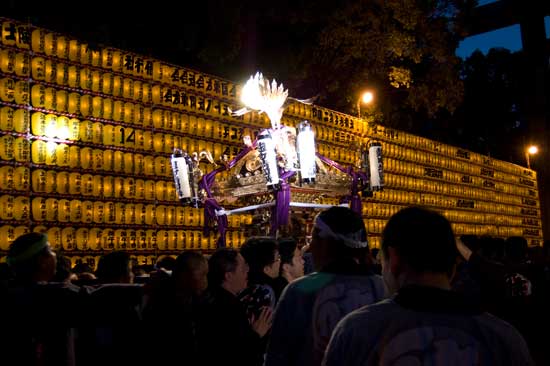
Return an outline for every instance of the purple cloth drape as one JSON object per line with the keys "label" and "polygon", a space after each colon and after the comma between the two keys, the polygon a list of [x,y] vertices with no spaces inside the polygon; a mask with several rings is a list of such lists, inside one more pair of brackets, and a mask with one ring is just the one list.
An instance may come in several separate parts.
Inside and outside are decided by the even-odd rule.
{"label": "purple cloth drape", "polygon": [[206,193],[207,197],[204,202],[204,226],[203,230],[205,235],[210,235],[210,234],[216,222],[219,235],[217,243],[218,248],[226,246],[226,235],[228,224],[228,220],[226,215],[216,215],[216,210],[222,209],[218,202],[212,197],[211,188],[215,180],[215,176],[220,172],[233,168],[237,163],[240,160],[249,152],[253,149],[256,144],[256,140],[251,147],[244,148],[240,153],[228,162],[226,166],[222,166],[204,175],[199,183],[199,189],[204,189]]}
{"label": "purple cloth drape", "polygon": [[294,171],[285,171],[280,176],[280,189],[276,193],[275,201],[275,205],[272,209],[271,226],[271,231],[274,236],[277,229],[284,225],[288,225],[290,208],[290,203],[291,197],[290,186],[288,183],[288,179],[295,175],[297,173]]}
{"label": "purple cloth drape", "polygon": [[352,180],[350,190],[350,194],[344,197],[343,202],[350,202],[350,209],[355,212],[361,215],[362,213],[362,203],[361,198],[359,195],[359,179],[363,180],[364,182],[368,181],[368,177],[364,172],[360,171],[356,171],[350,166],[346,168],[328,158],[316,153],[317,157],[326,164],[337,169],[338,170],[351,176]]}

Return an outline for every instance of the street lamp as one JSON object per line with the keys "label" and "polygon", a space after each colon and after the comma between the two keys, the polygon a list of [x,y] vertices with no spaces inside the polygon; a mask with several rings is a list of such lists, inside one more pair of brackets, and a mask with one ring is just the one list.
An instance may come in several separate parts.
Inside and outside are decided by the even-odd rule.
{"label": "street lamp", "polygon": [[531,169],[530,164],[530,155],[533,155],[537,153],[538,151],[538,147],[533,145],[532,145],[528,147],[525,152],[526,161],[528,169]]}
{"label": "street lamp", "polygon": [[374,99],[374,95],[373,92],[369,91],[364,91],[366,92],[363,92],[357,102],[358,117],[361,118],[361,108],[360,110],[361,104],[365,104],[367,105],[372,103]]}

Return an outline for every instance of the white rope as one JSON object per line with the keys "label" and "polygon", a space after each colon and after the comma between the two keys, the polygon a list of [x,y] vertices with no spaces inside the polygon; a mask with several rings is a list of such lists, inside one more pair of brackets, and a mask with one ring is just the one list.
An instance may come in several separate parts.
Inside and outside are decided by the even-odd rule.
{"label": "white rope", "polygon": [[[219,209],[221,210],[216,210],[216,215],[219,216],[237,214],[243,212],[274,206],[276,202],[269,202],[269,203],[247,206],[231,210]],[[290,207],[314,208],[327,209],[335,206],[334,205],[322,204],[309,203],[297,202],[290,202]],[[348,207],[348,204],[340,204],[339,207]]]}
{"label": "white rope", "polygon": [[347,246],[353,248],[368,248],[368,241],[361,241],[362,229],[355,232],[346,234],[334,233],[330,227],[321,219],[317,216],[315,223],[315,227],[319,228],[319,237],[326,239],[341,240]]}

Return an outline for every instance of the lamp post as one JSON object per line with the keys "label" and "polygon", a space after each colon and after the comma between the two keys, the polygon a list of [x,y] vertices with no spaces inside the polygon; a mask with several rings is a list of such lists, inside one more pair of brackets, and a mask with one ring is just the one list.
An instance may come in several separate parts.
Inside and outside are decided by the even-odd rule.
{"label": "lamp post", "polygon": [[357,101],[357,103],[358,117],[361,118],[361,108],[360,108],[362,103],[367,105],[372,103],[374,99],[374,95],[373,92],[369,91],[366,91],[362,93],[360,97]]}
{"label": "lamp post", "polygon": [[528,147],[525,152],[526,161],[528,169],[531,169],[530,164],[530,155],[533,155],[537,153],[538,151],[538,147],[533,145],[532,145]]}

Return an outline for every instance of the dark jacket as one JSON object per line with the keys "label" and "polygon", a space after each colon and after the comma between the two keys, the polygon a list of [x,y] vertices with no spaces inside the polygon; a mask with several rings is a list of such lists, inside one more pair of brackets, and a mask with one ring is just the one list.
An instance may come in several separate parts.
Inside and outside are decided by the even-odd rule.
{"label": "dark jacket", "polygon": [[202,356],[201,365],[234,365],[249,366],[262,364],[262,344],[261,339],[257,333],[253,331],[246,314],[245,308],[235,295],[219,287],[210,289],[205,304],[201,308],[199,322],[199,344]]}

